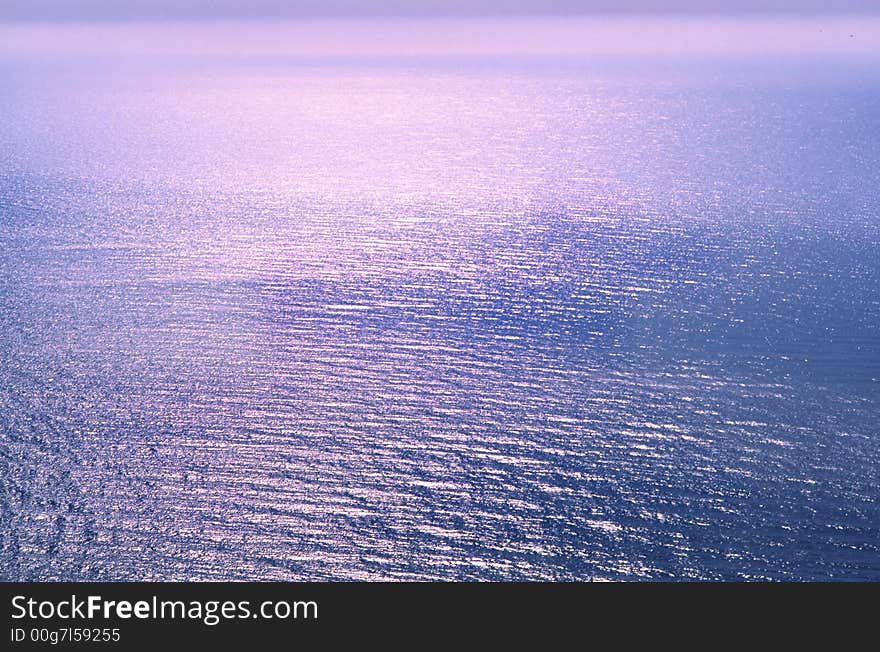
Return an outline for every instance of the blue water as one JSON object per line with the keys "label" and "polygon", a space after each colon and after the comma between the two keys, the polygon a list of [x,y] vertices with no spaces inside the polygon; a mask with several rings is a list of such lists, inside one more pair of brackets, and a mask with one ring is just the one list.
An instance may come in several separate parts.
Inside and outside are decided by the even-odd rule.
{"label": "blue water", "polygon": [[605,61],[303,62],[268,60],[3,62],[0,100],[0,575],[5,580],[364,579],[880,579],[880,77],[877,67],[853,60]]}

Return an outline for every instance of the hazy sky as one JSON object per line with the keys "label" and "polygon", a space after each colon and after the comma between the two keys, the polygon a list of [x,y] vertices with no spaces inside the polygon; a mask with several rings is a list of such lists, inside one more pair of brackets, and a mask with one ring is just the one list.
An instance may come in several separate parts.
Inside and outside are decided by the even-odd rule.
{"label": "hazy sky", "polygon": [[345,57],[546,56],[581,57],[595,55],[851,55],[876,57],[880,52],[880,17],[813,16],[809,17],[698,17],[681,15],[654,17],[499,17],[476,20],[464,18],[340,19],[327,20],[215,21],[164,22],[20,23],[0,24],[0,56],[57,55],[64,57],[78,55],[111,57],[153,55],[305,57]]}
{"label": "hazy sky", "polygon": [[718,14],[769,13],[799,14],[880,12],[880,0],[376,0],[372,1],[358,0],[0,0],[0,21],[65,21],[74,20],[244,18],[342,16],[450,16],[495,15],[622,13],[677,14],[685,13]]}
{"label": "hazy sky", "polygon": [[0,55],[116,56],[165,55],[338,57],[453,56],[583,56],[599,54],[880,54],[880,0],[593,0],[288,0],[0,0]]}

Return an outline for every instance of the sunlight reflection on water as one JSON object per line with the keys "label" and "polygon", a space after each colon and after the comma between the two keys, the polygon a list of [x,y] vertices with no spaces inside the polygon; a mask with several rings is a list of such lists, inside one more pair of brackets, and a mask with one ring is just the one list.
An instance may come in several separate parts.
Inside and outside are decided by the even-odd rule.
{"label": "sunlight reflection on water", "polygon": [[4,483],[0,558],[4,579],[420,579],[839,578],[880,579],[878,402],[880,298],[878,262],[878,79],[856,64],[823,72],[792,65],[785,77],[755,64],[589,66],[569,63],[310,65],[190,61],[156,66],[7,68],[0,167],[0,434]]}

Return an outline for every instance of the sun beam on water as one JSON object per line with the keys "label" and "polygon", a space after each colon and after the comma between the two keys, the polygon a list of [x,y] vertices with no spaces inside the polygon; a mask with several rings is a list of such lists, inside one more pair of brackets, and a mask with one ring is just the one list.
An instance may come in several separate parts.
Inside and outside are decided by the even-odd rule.
{"label": "sun beam on water", "polygon": [[870,17],[804,19],[576,19],[0,26],[0,440],[6,492],[0,502],[0,569],[4,579],[592,579],[669,578],[879,579],[880,366],[880,223],[875,195],[880,184],[878,22]]}

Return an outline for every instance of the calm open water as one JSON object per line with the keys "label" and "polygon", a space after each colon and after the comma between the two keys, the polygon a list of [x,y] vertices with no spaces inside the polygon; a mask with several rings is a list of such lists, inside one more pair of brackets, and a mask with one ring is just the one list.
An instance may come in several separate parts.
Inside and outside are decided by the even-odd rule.
{"label": "calm open water", "polygon": [[0,111],[0,575],[4,579],[880,579],[880,76],[878,68],[855,61],[714,61],[323,63],[264,59],[102,64],[4,61]]}

